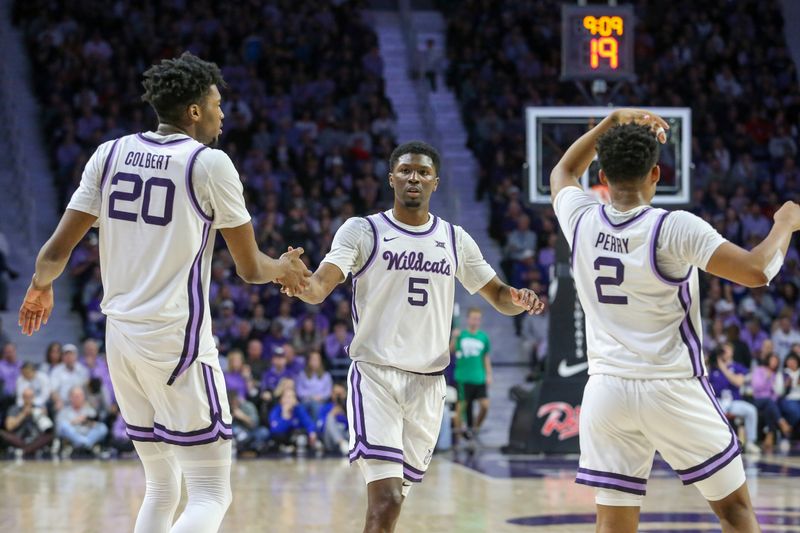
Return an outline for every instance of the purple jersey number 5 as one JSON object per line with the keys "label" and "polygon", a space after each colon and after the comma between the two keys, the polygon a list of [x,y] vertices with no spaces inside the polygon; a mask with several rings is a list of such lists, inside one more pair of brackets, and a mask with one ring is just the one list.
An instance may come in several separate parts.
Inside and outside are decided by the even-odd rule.
{"label": "purple jersey number 5", "polygon": [[600,271],[601,267],[610,267],[614,268],[614,276],[598,276],[595,280],[595,284],[598,300],[601,303],[607,304],[624,305],[628,303],[627,296],[611,295],[605,295],[603,292],[603,286],[620,286],[624,280],[624,266],[621,260],[617,258],[603,257],[598,257],[594,263],[594,269]]}

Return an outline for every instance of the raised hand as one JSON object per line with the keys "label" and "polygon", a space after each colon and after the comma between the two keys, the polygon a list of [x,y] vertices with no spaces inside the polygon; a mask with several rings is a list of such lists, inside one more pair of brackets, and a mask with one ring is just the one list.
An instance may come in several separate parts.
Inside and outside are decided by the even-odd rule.
{"label": "raised hand", "polygon": [[309,284],[309,278],[313,275],[299,257],[304,253],[303,248],[295,248],[289,247],[287,252],[281,255],[279,259],[279,268],[282,274],[277,277],[276,281],[283,286],[282,291],[290,296],[303,292]]}
{"label": "raised hand", "polygon": [[624,108],[614,109],[611,116],[617,124],[621,124],[634,123],[651,127],[658,141],[663,144],[667,141],[666,131],[670,128],[668,123],[664,119],[650,111],[642,109]]}
{"label": "raised hand", "polygon": [[513,304],[524,309],[528,312],[529,315],[537,314],[541,314],[544,310],[545,305],[532,290],[526,288],[518,289],[510,287],[510,291],[511,299]]}
{"label": "raised hand", "polygon": [[31,336],[34,332],[39,330],[42,324],[47,324],[54,305],[54,298],[52,284],[44,288],[36,288],[32,280],[19,311],[18,325],[22,328],[23,335]]}
{"label": "raised hand", "polygon": [[791,201],[787,201],[774,213],[774,222],[781,222],[785,223],[791,227],[794,232],[800,230],[800,205]]}

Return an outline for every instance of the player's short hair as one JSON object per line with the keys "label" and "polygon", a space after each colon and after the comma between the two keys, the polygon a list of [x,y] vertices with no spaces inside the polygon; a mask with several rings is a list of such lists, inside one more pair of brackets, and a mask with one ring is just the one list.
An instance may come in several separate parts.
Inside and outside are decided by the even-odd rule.
{"label": "player's short hair", "polygon": [[596,147],[601,168],[611,184],[635,182],[645,177],[656,164],[659,158],[660,148],[655,135],[650,127],[631,123],[613,127],[599,137]]}
{"label": "player's short hair", "polygon": [[180,122],[185,109],[192,104],[199,104],[209,92],[211,85],[216,85],[221,88],[226,86],[219,68],[215,63],[202,60],[189,52],[184,52],[179,58],[165,59],[149,68],[144,74],[143,84],[145,91],[141,99],[150,104],[162,122],[175,123]]}
{"label": "player's short hair", "polygon": [[467,316],[468,316],[473,313],[478,313],[476,314],[482,315],[482,311],[480,308],[476,307],[470,307],[467,311]]}
{"label": "player's short hair", "polygon": [[431,145],[423,141],[409,141],[396,147],[391,154],[390,159],[390,172],[394,171],[400,157],[406,154],[419,154],[429,156],[433,163],[435,172],[438,175],[440,171],[440,155],[437,149]]}

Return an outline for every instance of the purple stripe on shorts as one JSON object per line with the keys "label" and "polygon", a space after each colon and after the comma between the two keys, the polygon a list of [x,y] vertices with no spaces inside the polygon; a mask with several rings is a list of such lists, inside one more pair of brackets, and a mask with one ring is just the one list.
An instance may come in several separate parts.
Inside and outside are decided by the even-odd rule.
{"label": "purple stripe on shorts", "polygon": [[456,246],[456,240],[454,227],[452,223],[449,223],[451,242],[454,257],[455,261],[455,272],[458,268],[458,256]]}
{"label": "purple stripe on shorts", "polygon": [[634,494],[643,495],[646,493],[646,486],[647,480],[619,474],[603,472],[588,469],[580,468],[579,467],[575,482],[597,487],[609,488]]}
{"label": "purple stripe on shorts", "polygon": [[201,247],[196,256],[190,271],[188,284],[189,308],[189,314],[182,353],[179,362],[168,381],[168,385],[172,384],[176,378],[182,374],[194,361],[198,354],[200,331],[202,324],[204,312],[204,300],[202,288],[202,275],[201,268],[202,260],[210,232],[211,225],[207,222],[204,226],[204,232]]}
{"label": "purple stripe on shorts", "polygon": [[601,215],[601,220],[609,226],[614,229],[621,229],[626,227],[641,219],[645,215],[650,212],[650,208],[646,208],[641,211],[637,214],[631,218],[625,221],[618,224],[614,223],[610,219],[607,215],[603,204],[599,204],[599,208]]}
{"label": "purple stripe on shorts", "polygon": [[143,133],[138,133],[137,138],[144,143],[147,144],[160,147],[164,146],[168,146],[183,143],[192,139],[189,137],[182,138],[160,142],[150,139],[144,136]]}
{"label": "purple stripe on shorts", "polygon": [[666,275],[660,271],[657,261],[657,246],[662,226],[666,218],[670,213],[666,212],[662,214],[654,227],[651,238],[650,258],[651,268],[653,272],[659,280],[669,285],[679,285],[688,281],[692,273],[692,267],[690,267],[686,275],[682,278],[673,278]]}
{"label": "purple stripe on shorts", "polygon": [[379,246],[378,233],[377,227],[370,217],[365,217],[370,226],[372,231],[373,241],[373,247],[367,261],[361,269],[353,275],[354,279],[360,276],[371,266],[374,261],[378,251]]}
{"label": "purple stripe on shorts", "polygon": [[183,445],[194,445],[203,444],[215,441],[220,438],[224,439],[228,439],[232,438],[232,428],[228,427],[219,420],[214,420],[211,427],[201,432],[190,434],[182,434],[178,432],[171,431],[154,424],[154,433],[159,440],[170,444]]}
{"label": "purple stripe on shorts", "polygon": [[152,428],[148,430],[144,429],[135,429],[130,426],[126,426],[126,431],[129,437],[133,440],[147,442],[153,442],[157,440],[155,436]]}
{"label": "purple stripe on shorts", "polygon": [[354,422],[355,440],[358,441],[363,435],[363,430],[360,405],[361,402],[357,376],[356,365],[358,363],[353,362],[351,369],[350,377],[351,393],[351,399],[353,406]]}
{"label": "purple stripe on shorts", "polygon": [[605,478],[595,479],[588,477],[577,477],[575,483],[582,484],[594,487],[612,489],[632,494],[645,496],[646,490],[628,487],[619,484],[620,482],[607,481]]}
{"label": "purple stripe on shorts", "polygon": [[588,211],[588,209],[581,214],[576,222],[575,226],[573,230],[573,235],[571,251],[570,264],[574,269],[575,255],[576,244],[578,233],[578,229],[581,221]]}
{"label": "purple stripe on shorts", "polygon": [[706,377],[700,377],[699,380],[702,388],[711,401],[722,420],[728,428],[731,434],[731,440],[728,445],[724,450],[698,465],[682,470],[675,470],[681,480],[685,485],[697,482],[706,479],[714,474],[727,465],[741,452],[735,432],[728,421],[719,405],[708,381]]}
{"label": "purple stripe on shorts", "polygon": [[207,148],[206,146],[200,146],[191,154],[188,160],[185,173],[185,184],[190,198],[190,202],[200,218],[206,222],[212,222],[213,218],[208,216],[202,209],[194,191],[192,179],[193,173],[193,168],[197,157],[201,151]]}
{"label": "purple stripe on shorts", "polygon": [[206,391],[210,412],[210,416],[212,420],[216,417],[220,416],[221,412],[213,376],[213,370],[208,365],[201,363],[203,371]]}
{"label": "purple stripe on shorts", "polygon": [[121,139],[116,139],[112,145],[107,158],[104,164],[103,169],[101,176],[100,190],[102,191],[104,185],[108,176],[109,171],[110,167],[110,163],[114,157],[116,149],[118,144]]}
{"label": "purple stripe on shorts", "polygon": [[403,463],[404,469],[404,478],[410,481],[415,482],[421,482],[425,473],[425,471],[416,468],[405,462]]}
{"label": "purple stripe on shorts", "polygon": [[379,447],[369,446],[362,441],[358,441],[354,449],[349,452],[349,458],[351,463],[360,458],[384,460],[392,462],[403,463],[403,456],[402,452],[377,449]]}
{"label": "purple stripe on shorts", "polygon": [[410,470],[404,466],[403,474],[405,479],[412,482],[418,483],[422,481],[424,474],[417,474]]}
{"label": "purple stripe on shorts", "polygon": [[685,314],[684,318],[679,326],[679,331],[682,339],[688,349],[693,369],[693,376],[699,376],[703,374],[703,369],[701,357],[701,349],[700,344],[690,325],[691,301],[688,285],[688,283],[683,283],[678,290],[678,297]]}
{"label": "purple stripe on shorts", "polygon": [[412,237],[419,238],[427,236],[431,234],[435,230],[438,225],[439,219],[433,214],[433,222],[430,228],[426,230],[421,232],[417,232],[408,230],[401,227],[395,223],[383,212],[378,214],[390,225],[395,229],[400,232],[404,234]]}

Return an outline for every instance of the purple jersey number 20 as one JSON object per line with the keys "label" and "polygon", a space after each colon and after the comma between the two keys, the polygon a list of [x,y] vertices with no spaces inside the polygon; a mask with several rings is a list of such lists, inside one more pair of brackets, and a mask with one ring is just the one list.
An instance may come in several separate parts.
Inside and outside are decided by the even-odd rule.
{"label": "purple jersey number 20", "polygon": [[621,260],[617,258],[605,257],[598,257],[594,263],[594,269],[600,271],[601,267],[610,267],[614,268],[614,276],[598,276],[595,280],[595,286],[599,303],[609,304],[624,305],[628,303],[627,296],[611,295],[605,295],[603,292],[603,286],[620,286],[624,280],[624,266]]}
{"label": "purple jersey number 20", "polygon": [[[141,206],[142,218],[147,224],[165,226],[171,222],[173,214],[173,208],[175,192],[175,185],[170,179],[151,177],[145,183],[139,175],[125,172],[117,172],[111,180],[111,188],[121,182],[128,182],[133,184],[132,190],[128,191],[117,189],[112,191],[109,196],[109,218],[136,222],[138,218],[138,210],[131,212],[116,208],[116,201],[134,202],[141,197],[144,183],[144,199]],[[150,207],[152,192],[155,187],[162,187],[165,191],[164,212],[160,215],[150,214]]]}

